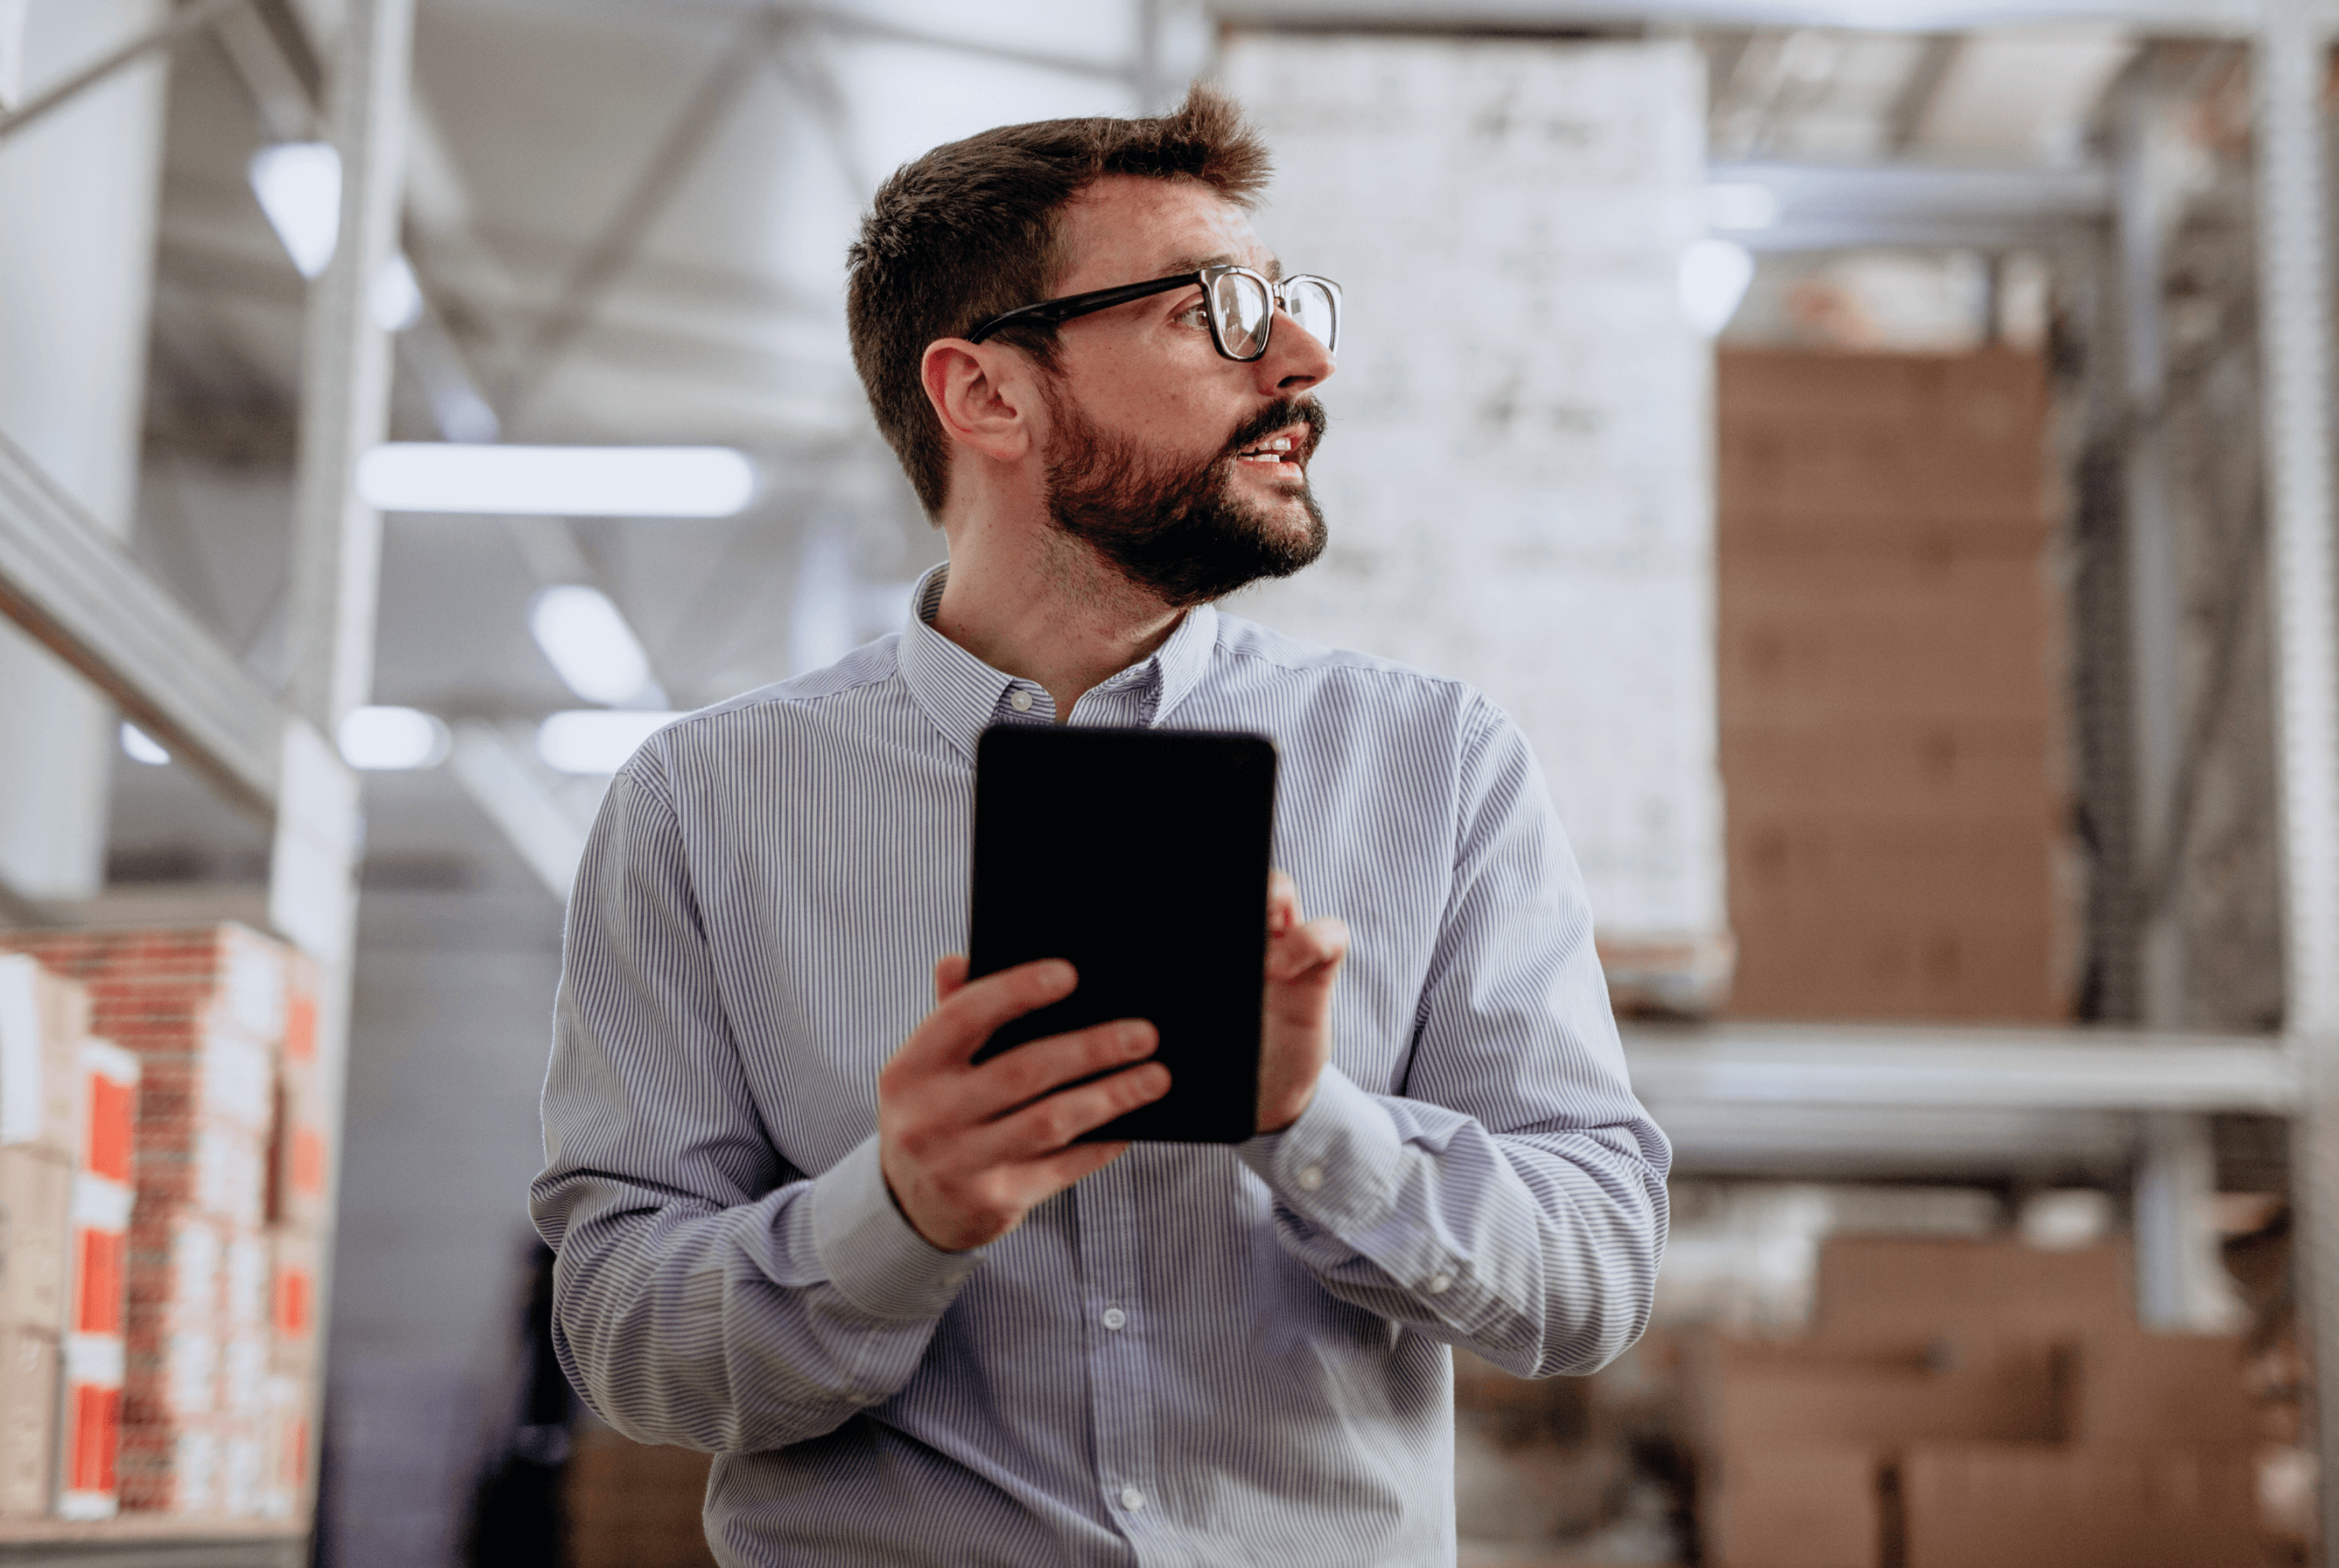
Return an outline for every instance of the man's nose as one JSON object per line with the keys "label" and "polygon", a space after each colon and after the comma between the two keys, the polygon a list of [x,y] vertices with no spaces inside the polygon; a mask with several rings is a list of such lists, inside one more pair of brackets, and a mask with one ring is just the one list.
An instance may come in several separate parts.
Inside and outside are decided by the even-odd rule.
{"label": "man's nose", "polygon": [[1335,369],[1335,359],[1318,340],[1279,307],[1274,321],[1267,353],[1257,363],[1262,393],[1288,396],[1302,391],[1330,377]]}

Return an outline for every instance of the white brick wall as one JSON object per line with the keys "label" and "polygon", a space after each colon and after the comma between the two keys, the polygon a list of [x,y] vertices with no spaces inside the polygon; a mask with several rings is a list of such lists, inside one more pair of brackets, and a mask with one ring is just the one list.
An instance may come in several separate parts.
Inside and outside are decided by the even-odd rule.
{"label": "white brick wall", "polygon": [[1339,371],[1324,394],[1334,429],[1314,473],[1334,541],[1316,569],[1243,596],[1231,607],[1296,635],[1384,655],[1472,681],[1513,713],[1536,747],[1587,876],[1612,972],[1675,945],[1679,968],[1727,953],[1713,683],[1711,349],[1679,316],[1675,276],[1683,248],[1702,235],[1704,90],[1698,53],[1688,43],[1535,43],[1239,35],[1227,44],[1223,78],[1271,140],[1278,173],[1258,226],[1288,267],[1337,278],[1348,299]]}

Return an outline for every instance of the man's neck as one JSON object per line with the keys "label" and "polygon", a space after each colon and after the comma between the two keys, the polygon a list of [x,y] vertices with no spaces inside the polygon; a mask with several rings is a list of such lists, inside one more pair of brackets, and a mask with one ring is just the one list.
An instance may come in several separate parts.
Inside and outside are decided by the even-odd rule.
{"label": "man's neck", "polygon": [[1039,684],[1053,698],[1058,723],[1067,723],[1078,698],[1103,681],[1150,656],[1168,639],[1186,613],[1134,587],[1096,557],[1088,547],[1056,531],[989,527],[972,522],[952,534],[949,576],[933,622],[935,629],[995,669]]}

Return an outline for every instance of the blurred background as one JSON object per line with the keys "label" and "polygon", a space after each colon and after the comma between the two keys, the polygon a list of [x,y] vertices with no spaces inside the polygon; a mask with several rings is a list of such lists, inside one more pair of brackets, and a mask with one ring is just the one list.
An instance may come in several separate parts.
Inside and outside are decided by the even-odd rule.
{"label": "blurred background", "polygon": [[1201,76],[1239,97],[1278,155],[1260,229],[1288,265],[1341,280],[1350,314],[1317,483],[1334,543],[1312,572],[1237,597],[1236,613],[1475,681],[1526,727],[1584,866],[1636,1086],[1675,1141],[1674,1228],[1649,1338],[1598,1377],[1523,1385],[1462,1358],[1456,1481],[1465,1563],[1860,1568],[2319,1562],[2314,1327],[2339,1334],[2338,1129],[2314,1113],[2339,1036],[2339,708],[2334,702],[2327,8],[2298,0],[0,0],[0,1563],[696,1565],[706,1456],[629,1445],[580,1410],[548,1356],[545,1261],[525,1216],[567,888],[609,773],[665,717],[824,664],[901,623],[909,584],[943,552],[868,418],[843,327],[843,254],[875,182],[934,144],[1004,122],[1160,110]]}

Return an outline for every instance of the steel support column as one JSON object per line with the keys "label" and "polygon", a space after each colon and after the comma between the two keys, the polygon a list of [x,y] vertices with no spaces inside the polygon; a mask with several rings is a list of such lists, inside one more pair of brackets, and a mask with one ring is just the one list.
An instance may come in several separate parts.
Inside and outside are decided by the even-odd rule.
{"label": "steel support column", "polygon": [[2186,1026],[2187,991],[2182,867],[2161,853],[2171,841],[2184,715],[2180,662],[2184,621],[2183,581],[2163,417],[2167,366],[2164,301],[2166,240],[2172,215],[2165,211],[2158,144],[2165,137],[2160,104],[2147,81],[2130,83],[2117,104],[2118,153],[2116,181],[2126,425],[2124,488],[2136,814],[2134,852],[2138,871],[2141,1023],[2162,1031]]}
{"label": "steel support column", "polygon": [[2265,0],[2252,64],[2255,104],[2261,334],[2278,750],[2277,785],[2284,861],[2285,1029],[2307,1063],[2308,1110],[2295,1126],[2295,1185],[2302,1219],[2298,1264],[2316,1365],[2315,1418],[2324,1483],[2320,1504],[2325,1551],[2339,1539],[2339,690],[2334,690],[2332,455],[2330,447],[2331,272],[2321,101],[2329,38],[2321,9],[2304,0]]}
{"label": "steel support column", "polygon": [[[2176,215],[2166,209],[2165,104],[2147,71],[2126,83],[2115,104],[2117,152],[2115,180],[2124,402],[2123,500],[2132,732],[2134,897],[2140,1021],[2150,1029],[2175,1030],[2190,1022],[2189,943],[2177,784],[2186,725],[2181,659],[2186,620],[2182,560],[2166,440],[2167,354],[2164,301],[2166,241]],[[2230,1312],[2231,1292],[2218,1266],[2208,1204],[2215,1187],[2207,1124],[2202,1118],[2166,1113],[2151,1119],[2140,1146],[2133,1198],[2137,1303],[2141,1321],[2163,1331],[2219,1327]]]}
{"label": "steel support column", "polygon": [[[319,1047],[331,1157],[328,1185],[337,1202],[355,915],[359,804],[356,780],[330,745],[341,716],[367,700],[372,678],[381,519],[355,492],[357,462],[387,433],[390,345],[368,309],[369,286],[396,246],[402,183],[414,0],[349,0],[328,61],[324,117],[343,169],[340,238],[332,262],[312,290],[307,318],[288,628],[291,681],[287,697],[299,718],[287,725],[270,890],[270,920],[319,962]],[[331,1249],[327,1248],[319,1322],[330,1324]]]}

